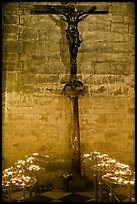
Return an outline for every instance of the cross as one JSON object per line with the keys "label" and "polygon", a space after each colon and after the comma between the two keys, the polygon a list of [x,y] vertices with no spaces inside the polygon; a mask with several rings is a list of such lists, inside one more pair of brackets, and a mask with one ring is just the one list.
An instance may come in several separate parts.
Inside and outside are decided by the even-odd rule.
{"label": "cross", "polygon": [[64,17],[60,19],[66,22],[68,26],[66,30],[66,39],[67,37],[69,43],[70,63],[70,79],[66,84],[64,88],[65,93],[69,96],[71,100],[72,114],[72,128],[71,137],[72,157],[72,172],[78,175],[82,175],[81,174],[80,143],[80,136],[79,123],[78,102],[78,97],[81,93],[83,90],[83,83],[77,79],[77,63],[76,61],[78,50],[82,41],[79,38],[78,24],[79,22],[84,20],[88,15],[93,14],[107,14],[109,10],[108,6],[77,6],[76,3],[71,2],[66,3],[66,5],[58,5],[54,6],[48,5],[35,5],[33,10],[32,13],[37,14],[60,14]]}
{"label": "cross", "polygon": [[66,30],[66,36],[68,40],[69,44],[70,60],[70,73],[71,79],[75,79],[77,74],[77,67],[76,60],[79,46],[80,47],[81,42],[79,38],[78,23],[83,20],[90,14],[104,14],[108,13],[108,6],[90,6],[92,7],[86,6],[78,6],[71,4],[67,5],[59,5],[55,6],[47,5],[34,5],[34,8],[33,13],[38,14],[60,14],[64,16],[66,18],[61,18],[61,20],[63,20],[68,23],[68,27]]}

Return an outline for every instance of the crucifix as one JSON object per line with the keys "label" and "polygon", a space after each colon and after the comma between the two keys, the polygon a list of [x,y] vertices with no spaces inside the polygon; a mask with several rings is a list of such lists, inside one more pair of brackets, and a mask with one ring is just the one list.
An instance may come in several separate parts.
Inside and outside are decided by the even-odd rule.
{"label": "crucifix", "polygon": [[78,80],[77,77],[77,62],[76,62],[78,50],[82,41],[79,38],[78,23],[82,21],[90,14],[107,14],[108,12],[108,6],[78,6],[77,7],[76,2],[67,2],[66,5],[59,5],[55,6],[47,5],[35,5],[33,11],[34,14],[60,14],[62,15],[61,20],[65,21],[67,24],[66,35],[66,39],[67,37],[69,45],[70,61],[70,77],[69,81],[65,84],[64,89],[65,92],[67,96],[69,96],[71,102],[72,112],[72,128],[71,137],[72,157],[72,172],[77,175],[81,175],[81,171],[80,140],[79,118],[78,107],[78,98],[81,93],[82,93],[83,89],[83,82]]}

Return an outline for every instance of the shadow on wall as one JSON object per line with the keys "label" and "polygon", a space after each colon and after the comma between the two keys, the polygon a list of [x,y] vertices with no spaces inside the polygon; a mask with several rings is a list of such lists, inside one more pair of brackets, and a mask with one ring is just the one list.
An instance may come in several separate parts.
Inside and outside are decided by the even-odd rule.
{"label": "shadow on wall", "polygon": [[[69,74],[70,72],[70,58],[69,49],[69,45],[68,41],[66,37],[66,22],[63,21],[63,19],[62,21],[60,17],[56,18],[55,15],[49,14],[49,16],[51,19],[51,20],[55,22],[56,26],[60,27],[61,32],[60,45],[60,52],[61,58],[63,63],[66,68],[66,73],[64,74]],[[83,57],[80,54],[80,58],[81,58],[78,63],[79,67],[81,66]],[[81,52],[79,53],[83,53],[82,52],[83,47],[81,46]],[[82,46],[83,44],[81,43]]]}
{"label": "shadow on wall", "polygon": [[53,162],[49,162],[46,166],[46,170],[51,171],[55,171],[55,169],[58,170],[62,169],[62,170],[66,171],[64,170],[70,170],[70,161],[64,161],[66,162],[58,161],[51,161]]}
{"label": "shadow on wall", "polygon": [[6,159],[5,161],[5,159],[2,155],[2,171],[7,168],[9,167],[9,163],[8,163]]}

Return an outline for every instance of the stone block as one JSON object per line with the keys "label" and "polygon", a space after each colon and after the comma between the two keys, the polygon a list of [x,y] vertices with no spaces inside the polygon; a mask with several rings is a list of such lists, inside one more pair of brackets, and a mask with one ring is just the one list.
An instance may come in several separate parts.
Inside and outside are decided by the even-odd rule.
{"label": "stone block", "polygon": [[123,33],[123,34],[128,33],[128,25],[126,25],[122,23],[111,23],[111,30],[112,32]]}
{"label": "stone block", "polygon": [[96,62],[100,62],[105,61],[105,53],[102,53],[94,52],[92,53],[84,53],[84,60],[87,61]]}
{"label": "stone block", "polygon": [[126,22],[124,20],[125,16],[121,16],[120,14],[120,16],[116,15],[112,16],[114,15],[111,16],[111,21],[117,23],[121,23]]}
{"label": "stone block", "polygon": [[135,25],[135,18],[136,17],[132,16],[126,15],[128,16],[124,16],[124,23],[130,25]]}
{"label": "stone block", "polygon": [[117,3],[113,2],[112,5],[112,15],[123,15],[124,16],[128,14],[128,10],[127,3],[125,2],[119,2]]}
{"label": "stone block", "polygon": [[131,65],[127,62],[111,62],[111,68],[113,73],[120,75],[127,75],[131,73]]}
{"label": "stone block", "polygon": [[3,65],[2,69],[6,71],[6,70],[9,71],[21,71],[22,69],[22,63],[17,61],[18,62],[3,62]]}
{"label": "stone block", "polygon": [[28,26],[29,28],[34,26],[35,18],[35,16],[31,15],[20,15],[20,23],[21,25],[25,25],[25,27]]}
{"label": "stone block", "polygon": [[49,33],[47,29],[45,31],[41,32],[39,32],[36,30],[37,31],[38,39],[39,40],[42,42],[47,42],[45,41],[49,42],[49,41],[48,37],[49,39],[48,34]]}
{"label": "stone block", "polygon": [[11,41],[7,42],[4,42],[3,45],[3,51],[9,53],[14,53],[12,52],[19,54],[21,53],[22,49],[22,43],[17,41]]}
{"label": "stone block", "polygon": [[127,2],[128,14],[128,16],[130,16],[134,17],[135,15],[135,2]]}
{"label": "stone block", "polygon": [[19,85],[27,84],[25,85],[30,84],[36,83],[36,81],[35,74],[30,74],[28,73],[26,77],[26,74],[22,73],[18,73],[17,76],[17,81],[18,85],[21,84]]}
{"label": "stone block", "polygon": [[36,32],[34,32],[33,28],[32,30],[30,29],[24,29],[24,32],[22,33],[20,33],[19,38],[20,41],[25,41],[29,40],[27,41],[32,40],[38,40],[38,33]]}
{"label": "stone block", "polygon": [[[109,23],[111,19],[112,15],[106,14],[108,15],[93,15],[89,16],[89,18],[84,20],[88,21],[91,25],[93,21],[95,24],[96,22],[100,21],[98,22],[106,22],[107,21]],[[109,2],[104,2],[106,6],[106,4]],[[99,4],[103,2],[98,2]],[[89,2],[88,3],[89,5]]]}
{"label": "stone block", "polygon": [[81,73],[85,75],[86,74],[94,74],[94,63],[92,63],[88,61],[84,62],[86,63],[82,63],[81,67],[80,65],[80,71],[83,72]]}
{"label": "stone block", "polygon": [[8,94],[8,92],[13,92],[17,90],[17,86],[16,82],[12,81],[7,81],[6,84],[5,90]]}
{"label": "stone block", "polygon": [[130,44],[134,44],[135,42],[135,36],[132,34],[126,34],[124,35],[125,39],[126,42],[130,42]]}
{"label": "stone block", "polygon": [[4,2],[3,6],[4,4],[4,8],[11,7],[9,8],[16,9],[14,8],[19,7],[19,2]]}
{"label": "stone block", "polygon": [[19,2],[3,2],[3,14],[6,15],[4,14],[10,15],[14,15],[18,14],[19,4]]}
{"label": "stone block", "polygon": [[95,74],[111,74],[112,73],[111,68],[111,66],[109,62],[101,62],[99,63],[95,63]]}
{"label": "stone block", "polygon": [[25,61],[26,62],[31,61],[31,57],[32,59],[31,54],[29,51],[29,55],[28,53],[24,54],[26,53],[22,53],[20,56],[20,61],[23,61],[21,62]]}
{"label": "stone block", "polygon": [[30,85],[23,85],[25,84],[21,85],[20,84],[18,85],[17,83],[16,89],[13,91],[18,92],[31,93],[32,93],[32,89],[34,92],[34,87]]}
{"label": "stone block", "polygon": [[23,68],[23,71],[26,73],[33,73],[31,74],[37,73],[37,74],[41,73],[45,73],[45,67],[43,63],[42,62],[41,66],[39,66],[40,62],[39,64],[39,60],[33,60],[29,61],[26,61],[22,62],[23,66],[22,64]]}
{"label": "stone block", "polygon": [[134,45],[132,44],[130,44],[126,42],[122,43],[118,42],[119,43],[116,42],[114,43],[113,44],[113,52],[117,53],[122,52],[120,53],[124,52],[122,53],[128,52],[126,53],[134,52],[133,48],[134,50]]}
{"label": "stone block", "polygon": [[92,41],[96,42],[97,41],[104,41],[105,39],[105,32],[101,31],[96,31],[92,30],[94,31],[90,31],[86,32],[88,31],[83,31],[83,35],[84,41],[87,45],[90,41],[91,43],[91,38],[92,40]]}
{"label": "stone block", "polygon": [[134,36],[135,32],[135,25],[129,25],[129,34],[133,34]]}
{"label": "stone block", "polygon": [[16,24],[11,24],[13,23],[9,24],[4,24],[3,28],[3,32],[6,34],[7,33],[20,33],[20,32],[22,28],[23,27]]}
{"label": "stone block", "polygon": [[64,179],[62,178],[55,178],[57,179],[53,179],[53,190],[64,190],[65,188],[64,183]]}
{"label": "stone block", "polygon": [[[42,76],[43,80],[45,79],[45,83],[55,83],[56,82],[57,83],[59,79],[59,78],[58,74],[53,74],[49,75],[45,74],[43,78]],[[39,78],[41,77],[37,78],[38,83],[42,82],[41,81],[41,78]]]}
{"label": "stone block", "polygon": [[17,15],[4,15],[3,20],[4,24],[19,24],[19,16]]}
{"label": "stone block", "polygon": [[22,47],[23,51],[25,54],[29,54],[30,52],[35,50],[35,52],[37,51],[40,52],[38,51],[44,52],[45,56],[46,55],[48,48],[48,42],[47,41],[43,42],[42,43],[42,39],[41,41],[24,41]]}
{"label": "stone block", "polygon": [[97,51],[103,53],[109,53],[110,52],[111,54],[112,50],[112,43],[110,42],[97,42]]}
{"label": "stone block", "polygon": [[66,72],[66,68],[62,62],[60,61],[52,61],[54,62],[50,61],[47,63],[47,66],[45,66],[45,74],[61,74],[65,72]]}
{"label": "stone block", "polygon": [[126,53],[119,53],[115,52],[117,53],[106,53],[106,61],[113,62],[127,62],[128,60],[128,54]]}
{"label": "stone block", "polygon": [[[106,20],[102,21],[104,20],[99,20],[95,21],[92,21],[92,23],[88,23],[88,26],[87,27],[88,31],[94,31],[92,30],[99,31],[110,31],[110,21],[106,21],[108,20],[104,21]],[[96,23],[93,23],[94,22]]]}
{"label": "stone block", "polygon": [[19,54],[15,53],[8,53],[4,52],[3,55],[3,61],[8,62],[15,62],[19,61]]}
{"label": "stone block", "polygon": [[88,52],[93,52],[97,51],[97,43],[95,42],[89,42],[87,45],[87,43],[83,41],[80,48],[79,47],[79,52],[83,52],[81,53]]}
{"label": "stone block", "polygon": [[125,40],[124,35],[122,33],[112,32],[105,32],[104,35],[104,41],[115,42],[120,42],[118,41],[124,42]]}
{"label": "stone block", "polygon": [[6,41],[17,41],[18,39],[18,34],[16,33],[4,33],[3,36],[3,42]]}
{"label": "stone block", "polygon": [[72,178],[73,179],[69,181],[68,187],[68,191],[72,192],[76,192],[77,190],[77,192],[82,191],[87,191],[87,186],[85,178],[80,176],[75,176]]}

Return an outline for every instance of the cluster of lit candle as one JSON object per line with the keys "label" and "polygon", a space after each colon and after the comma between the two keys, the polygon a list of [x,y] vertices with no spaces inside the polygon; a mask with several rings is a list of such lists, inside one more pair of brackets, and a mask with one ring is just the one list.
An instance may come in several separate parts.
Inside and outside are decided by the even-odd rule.
{"label": "cluster of lit candle", "polygon": [[25,187],[30,185],[37,180],[33,177],[28,175],[30,171],[37,172],[41,169],[43,169],[44,168],[34,164],[39,162],[44,158],[46,158],[44,161],[48,162],[47,157],[48,159],[49,157],[48,155],[44,156],[39,155],[38,153],[35,153],[31,156],[26,156],[26,159],[24,160],[20,160],[13,165],[12,167],[5,169],[2,173],[2,185],[3,189],[5,187],[11,186],[18,187]]}
{"label": "cluster of lit candle", "polygon": [[93,161],[95,169],[100,172],[104,175],[103,177],[108,179],[112,181],[113,182],[120,184],[135,184],[135,172],[132,172],[128,165],[118,162],[114,159],[110,158],[107,154],[102,154],[99,152],[92,152],[94,153],[85,154],[83,155],[85,159],[84,162],[86,162],[90,161],[91,164]]}
{"label": "cluster of lit candle", "polygon": [[124,184],[123,185],[127,184],[131,184],[131,185],[135,184],[135,178],[134,174],[130,177],[126,175],[122,176],[123,174],[122,175],[118,174],[117,175],[115,171],[115,174],[109,173],[108,173],[102,177],[105,179],[107,179],[107,180],[117,184],[122,184],[120,185]]}
{"label": "cluster of lit candle", "polygon": [[18,187],[26,187],[33,184],[36,180],[34,177],[31,177],[23,175],[18,175],[15,177],[11,177],[11,179],[7,179],[5,175],[2,177],[2,186],[4,187],[8,187],[10,186],[15,188]]}
{"label": "cluster of lit candle", "polygon": [[107,161],[109,158],[107,154],[102,154],[99,152],[94,151],[94,152],[88,154],[84,154],[83,157],[84,158],[84,162],[91,161],[93,163],[98,163]]}

